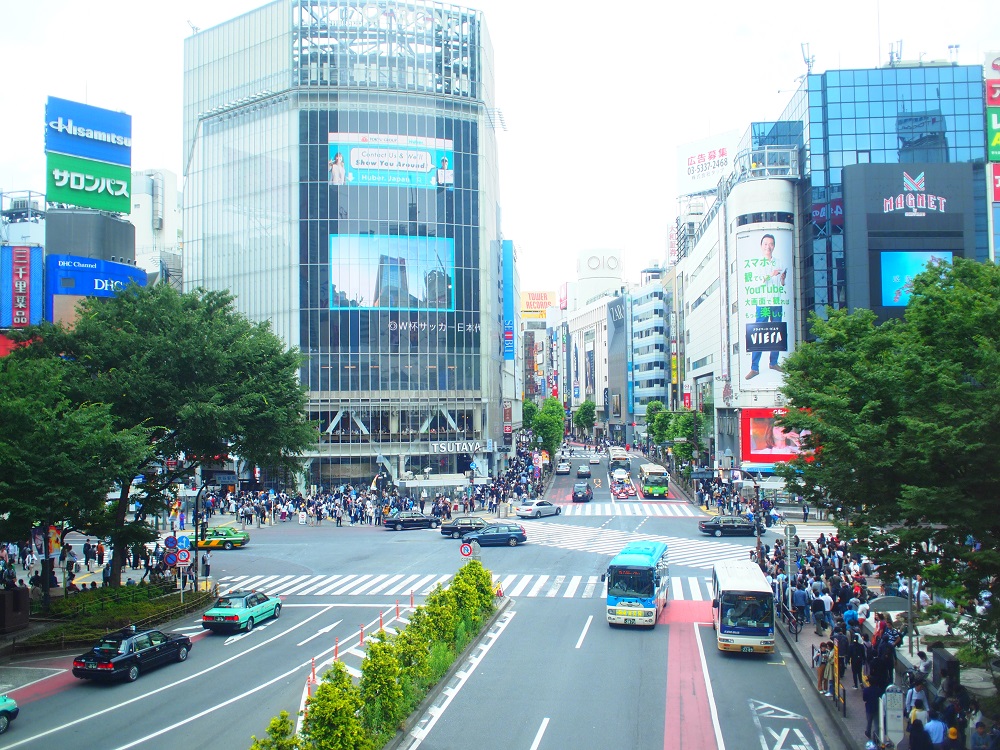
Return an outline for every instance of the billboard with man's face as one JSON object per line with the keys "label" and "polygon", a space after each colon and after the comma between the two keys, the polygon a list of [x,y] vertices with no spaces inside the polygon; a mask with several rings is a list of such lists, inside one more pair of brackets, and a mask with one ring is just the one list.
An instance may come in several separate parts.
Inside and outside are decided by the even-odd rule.
{"label": "billboard with man's face", "polygon": [[742,381],[741,389],[745,391],[773,390],[782,383],[781,362],[795,347],[795,325],[793,300],[792,229],[741,230],[736,236],[737,271],[736,276],[739,330],[743,335],[739,358]]}

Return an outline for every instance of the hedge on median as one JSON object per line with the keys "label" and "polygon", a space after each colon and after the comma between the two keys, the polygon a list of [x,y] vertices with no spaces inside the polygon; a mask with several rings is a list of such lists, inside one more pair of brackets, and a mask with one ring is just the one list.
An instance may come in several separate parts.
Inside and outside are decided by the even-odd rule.
{"label": "hedge on median", "polygon": [[477,561],[469,561],[458,571],[447,589],[438,586],[410,616],[408,625],[399,633],[391,636],[381,631],[370,644],[361,667],[362,677],[356,686],[350,678],[343,664],[337,662],[326,672],[306,703],[301,734],[296,736],[293,723],[285,711],[270,721],[265,738],[252,737],[251,750],[318,750],[322,748],[338,748],[344,750],[376,750],[393,738],[404,719],[412,713],[431,689],[447,672],[457,657],[479,632],[495,609],[492,575]]}

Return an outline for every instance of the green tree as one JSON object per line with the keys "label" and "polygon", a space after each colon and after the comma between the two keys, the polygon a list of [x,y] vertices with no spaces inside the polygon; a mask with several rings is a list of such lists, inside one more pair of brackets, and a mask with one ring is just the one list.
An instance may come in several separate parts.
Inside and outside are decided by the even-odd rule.
{"label": "green tree", "polygon": [[340,750],[375,750],[374,738],[363,725],[361,718],[363,703],[360,689],[354,685],[343,664],[337,660],[325,674],[307,703],[306,716],[303,723],[302,737],[304,750],[324,750],[331,747]]}
{"label": "green tree", "polygon": [[654,399],[647,403],[646,408],[645,417],[647,425],[654,421],[656,416],[665,410],[664,404],[660,401]]}
{"label": "green tree", "polygon": [[539,410],[537,405],[534,402],[525,400],[522,405],[522,428],[525,430],[533,430],[533,421]]}
{"label": "green tree", "polygon": [[[305,391],[298,379],[299,353],[286,349],[266,324],[253,324],[236,310],[233,297],[227,292],[179,293],[167,284],[142,288],[132,285],[112,299],[87,299],[80,303],[80,316],[72,328],[47,325],[36,331],[41,342],[18,350],[11,356],[68,358],[77,364],[72,399],[80,403],[95,401],[110,404],[116,427],[120,432],[142,426],[149,428],[149,452],[114,476],[122,491],[105,524],[114,548],[112,584],[116,586],[127,547],[150,538],[150,529],[141,517],[130,523],[127,518],[133,476],[145,475],[143,514],[162,511],[168,499],[167,488],[191,474],[204,457],[230,453],[250,465],[293,472],[301,470],[299,455],[317,433],[304,419]],[[177,469],[158,473],[168,458],[177,460]]]}
{"label": "green tree", "polygon": [[[107,495],[117,477],[127,468],[143,462],[149,456],[148,429],[140,425],[125,429],[117,428],[109,405],[91,401],[77,402],[70,397],[71,372],[78,368],[75,363],[60,359],[25,360],[14,357],[0,358],[0,489],[0,513],[4,514],[2,538],[25,539],[31,527],[39,522],[44,530],[57,523],[68,529],[90,530],[99,525],[106,512]],[[43,558],[43,605],[48,607],[51,560],[47,558],[48,534],[43,534],[46,549]]]}
{"label": "green tree", "polygon": [[287,711],[282,710],[278,717],[273,717],[267,729],[267,736],[263,739],[259,739],[255,736],[251,736],[252,744],[249,750],[302,750],[302,744],[295,733],[293,724]]}
{"label": "green tree", "polygon": [[361,668],[362,674],[359,685],[363,707],[364,724],[376,734],[387,734],[395,731],[402,716],[403,694],[401,683],[401,666],[392,640],[382,630],[377,637],[369,643]]}
{"label": "green tree", "polygon": [[[785,361],[785,393],[797,407],[780,421],[785,430],[811,431],[803,438],[808,451],[783,472],[794,488],[807,491],[850,521],[851,531],[889,573],[920,574],[947,593],[956,585],[965,591],[961,601],[977,598],[985,587],[996,598],[1000,579],[1000,404],[1000,331],[995,324],[1000,310],[1000,268],[959,258],[954,263],[931,268],[914,278],[911,299],[902,321],[876,325],[872,312],[831,312],[829,321],[811,320],[816,341],[805,344]],[[984,615],[972,615],[972,629],[977,646],[986,652],[1000,647],[1000,608],[990,607]]]}
{"label": "green tree", "polygon": [[[694,456],[695,446],[700,444],[709,431],[709,421],[699,412],[689,411],[687,412],[677,412],[669,415],[669,423],[665,430],[664,439],[658,442],[673,441],[673,454],[679,463],[689,462]],[[663,412],[657,415],[658,428],[660,420],[666,417],[667,413]]]}
{"label": "green tree", "polygon": [[574,413],[573,420],[574,425],[579,429],[589,434],[593,429],[596,419],[596,404],[592,401],[588,399],[581,403]]}

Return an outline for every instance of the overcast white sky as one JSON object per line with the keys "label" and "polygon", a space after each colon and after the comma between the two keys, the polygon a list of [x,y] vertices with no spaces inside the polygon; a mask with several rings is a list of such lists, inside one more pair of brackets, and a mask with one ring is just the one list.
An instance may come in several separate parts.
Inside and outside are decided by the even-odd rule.
{"label": "overcast white sky", "polygon": [[[958,62],[981,65],[986,51],[1000,49],[1000,3],[996,0],[841,0],[837,3],[796,0],[635,0],[628,2],[577,0],[470,0],[461,4],[484,10],[494,48],[498,102],[509,130],[499,135],[503,232],[519,246],[522,289],[554,289],[574,276],[577,251],[594,248],[622,248],[630,278],[648,262],[665,257],[666,238],[676,212],[676,146],[779,115],[805,69],[799,44],[807,42],[815,59],[814,72],[851,67],[873,67],[887,62],[890,43],[903,40],[903,59],[949,59],[948,45],[960,44]],[[44,101],[51,95],[127,112],[133,116],[133,167],[181,170],[182,48],[191,23],[204,29],[266,3],[261,0],[47,0],[43,2],[0,1],[0,45],[4,62],[3,112],[0,116],[0,191],[44,190]]]}

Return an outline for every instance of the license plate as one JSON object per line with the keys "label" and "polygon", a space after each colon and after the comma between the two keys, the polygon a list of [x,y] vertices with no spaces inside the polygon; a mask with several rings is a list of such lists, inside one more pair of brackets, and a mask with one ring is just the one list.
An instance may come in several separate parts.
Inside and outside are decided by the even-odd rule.
{"label": "license plate", "polygon": [[746,653],[752,653],[754,652],[754,648],[749,646],[745,646],[741,648],[741,652]]}
{"label": "license plate", "polygon": [[634,618],[625,618],[624,620],[624,624],[631,625],[631,624],[635,624],[635,622]]}
{"label": "license plate", "polygon": [[643,610],[637,610],[617,609],[616,612],[618,616],[629,617],[643,617]]}
{"label": "license plate", "polygon": [[92,661],[86,661],[85,663],[85,667],[87,668],[91,668],[91,669],[96,667],[96,663]]}

